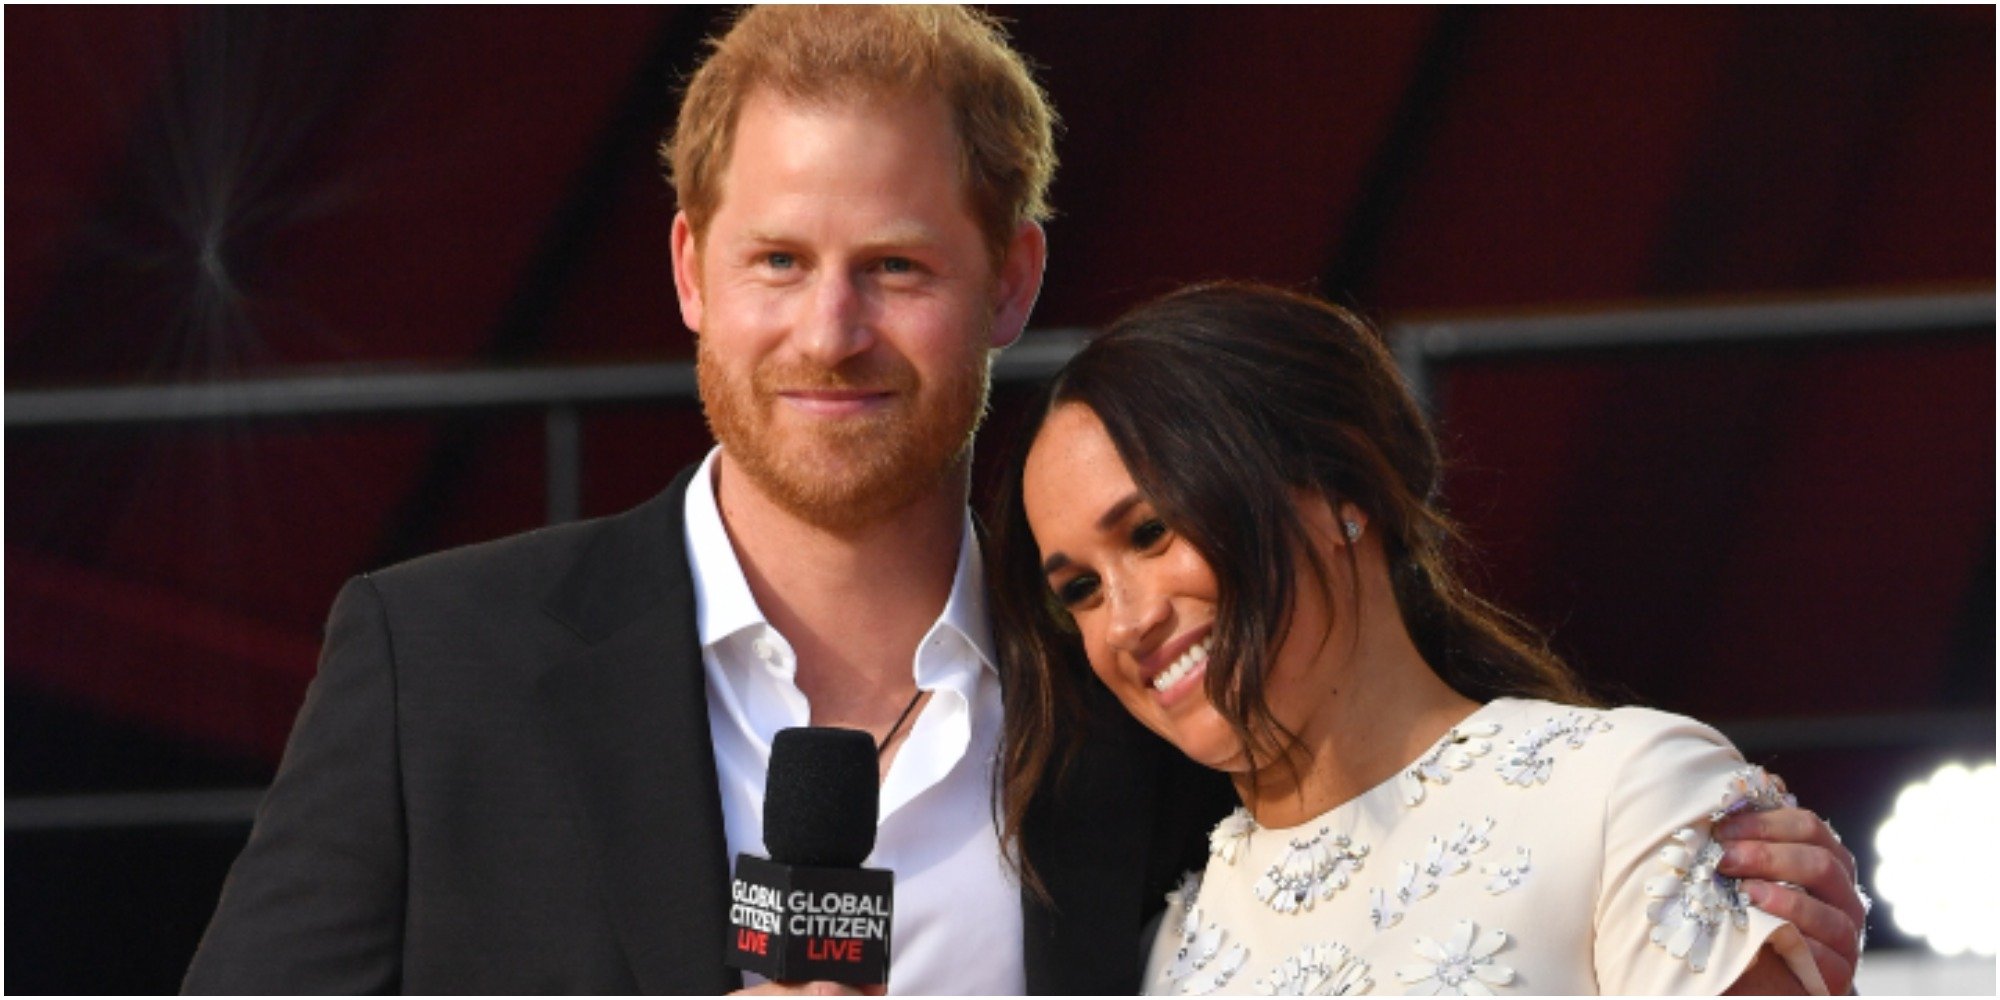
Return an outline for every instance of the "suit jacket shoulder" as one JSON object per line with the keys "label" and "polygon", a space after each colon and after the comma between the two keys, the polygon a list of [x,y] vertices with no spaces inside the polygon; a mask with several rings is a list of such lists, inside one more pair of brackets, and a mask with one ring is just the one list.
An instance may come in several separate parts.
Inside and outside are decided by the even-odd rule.
{"label": "suit jacket shoulder", "polygon": [[335,604],[320,665],[280,769],[185,983],[190,992],[720,992],[741,981],[722,965],[727,873],[682,528],[682,502],[691,469],[654,500],[623,514],[444,552],[355,578]]}
{"label": "suit jacket shoulder", "polygon": [[[434,553],[365,575],[398,607],[469,615],[491,624],[539,624],[543,616],[587,641],[598,639],[691,586],[683,533],[685,492],[693,469],[683,471],[667,489],[640,506],[616,515],[542,528],[512,536]],[[503,609],[537,615],[529,621],[497,614]]]}

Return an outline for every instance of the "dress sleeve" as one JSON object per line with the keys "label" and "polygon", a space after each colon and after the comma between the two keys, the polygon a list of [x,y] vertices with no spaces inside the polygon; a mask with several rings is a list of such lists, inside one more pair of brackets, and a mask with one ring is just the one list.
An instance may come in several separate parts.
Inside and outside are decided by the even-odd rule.
{"label": "dress sleeve", "polygon": [[1758,768],[1750,767],[1721,734],[1690,719],[1649,711],[1627,710],[1618,724],[1634,740],[1605,798],[1603,863],[1595,923],[1594,958],[1601,992],[1608,994],[1718,995],[1748,970],[1768,942],[1811,993],[1827,993],[1802,936],[1788,923],[1751,906],[1734,881],[1714,872],[1722,848],[1710,837],[1713,822],[1731,811],[1781,805],[1784,791]]}

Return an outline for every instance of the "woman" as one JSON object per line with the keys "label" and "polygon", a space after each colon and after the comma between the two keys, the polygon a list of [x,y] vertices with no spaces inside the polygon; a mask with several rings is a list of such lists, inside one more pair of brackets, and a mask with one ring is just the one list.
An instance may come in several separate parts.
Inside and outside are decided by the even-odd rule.
{"label": "woman", "polygon": [[1123,318],[1059,372],[1024,438],[1033,441],[1005,485],[995,523],[994,597],[1009,709],[1003,796],[1008,833],[1017,834],[1030,794],[1063,760],[1062,738],[1083,720],[1082,659],[1131,714],[1198,762],[1229,773],[1244,805],[1213,832],[1209,865],[1178,892],[1148,962],[1147,989],[1160,992],[1679,993],[1824,985],[1797,930],[1752,906],[1733,881],[1717,876],[1712,824],[1730,814],[1790,804],[1781,786],[1744,762],[1719,734],[1691,720],[1641,709],[1600,709],[1534,634],[1460,585],[1447,558],[1454,530],[1437,508],[1439,449],[1376,335],[1352,315],[1303,296],[1246,286],[1208,286],[1174,294]]}

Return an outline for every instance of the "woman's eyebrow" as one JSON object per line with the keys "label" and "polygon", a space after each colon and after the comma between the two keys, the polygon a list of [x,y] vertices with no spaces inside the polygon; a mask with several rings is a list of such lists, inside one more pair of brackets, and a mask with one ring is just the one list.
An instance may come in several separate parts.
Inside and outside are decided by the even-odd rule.
{"label": "woman's eyebrow", "polygon": [[[1094,527],[1101,532],[1110,530],[1125,518],[1132,508],[1141,502],[1142,498],[1136,490],[1112,505],[1096,521]],[[1049,556],[1042,565],[1043,575],[1051,575],[1071,564],[1065,553],[1057,552]]]}
{"label": "woman's eyebrow", "polygon": [[1095,523],[1096,530],[1105,531],[1109,530],[1124,518],[1129,511],[1141,501],[1139,493],[1135,491],[1113,505],[1102,514]]}

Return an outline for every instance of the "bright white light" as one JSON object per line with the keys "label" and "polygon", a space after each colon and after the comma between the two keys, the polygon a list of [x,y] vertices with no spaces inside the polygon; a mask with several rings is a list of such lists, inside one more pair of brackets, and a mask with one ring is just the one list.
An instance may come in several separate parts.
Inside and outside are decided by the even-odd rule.
{"label": "bright white light", "polygon": [[1875,843],[1879,860],[1874,883],[1900,931],[1925,938],[1933,949],[1948,956],[1968,951],[1992,957],[2000,943],[2000,886],[1993,855],[1996,836],[2000,836],[2000,775],[1990,763],[1971,770],[1955,763],[1941,768],[1928,781],[1911,784],[1900,793],[1890,818],[1878,830]]}

